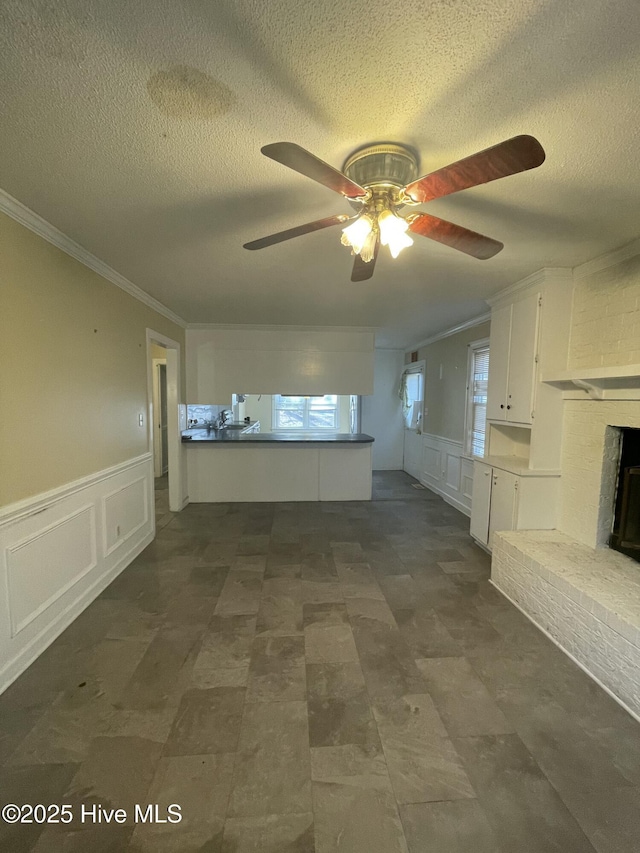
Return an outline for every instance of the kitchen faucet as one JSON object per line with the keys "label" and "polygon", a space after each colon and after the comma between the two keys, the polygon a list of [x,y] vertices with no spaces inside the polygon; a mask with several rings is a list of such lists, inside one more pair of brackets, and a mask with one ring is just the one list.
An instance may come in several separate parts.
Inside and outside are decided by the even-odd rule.
{"label": "kitchen faucet", "polygon": [[219,414],[217,419],[218,423],[218,428],[223,428],[225,425],[229,414],[233,414],[229,410],[223,409]]}

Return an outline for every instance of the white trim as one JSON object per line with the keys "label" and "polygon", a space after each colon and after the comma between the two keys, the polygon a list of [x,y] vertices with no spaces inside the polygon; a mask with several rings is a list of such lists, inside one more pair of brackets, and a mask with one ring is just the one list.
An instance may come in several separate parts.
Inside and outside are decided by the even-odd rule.
{"label": "white trim", "polygon": [[489,321],[491,317],[491,313],[487,312],[476,317],[458,324],[443,331],[435,334],[411,346],[404,349],[404,353],[409,353],[440,340],[449,337],[476,326]]}
{"label": "white trim", "polygon": [[153,427],[153,371],[151,349],[151,343],[163,345],[166,351],[167,383],[167,435],[169,495],[169,507],[171,512],[180,512],[184,507],[187,490],[186,477],[186,466],[181,439],[181,429],[187,426],[181,424],[181,410],[184,417],[185,407],[181,402],[182,397],[181,386],[181,347],[178,342],[147,327],[146,333],[147,367],[147,395],[148,409],[147,422],[148,426],[147,433],[148,446],[153,459],[155,435]]}
{"label": "white trim", "polygon": [[404,364],[402,370],[402,374],[411,373],[422,372],[424,378],[425,375],[426,367],[426,360],[423,359],[418,361]]}
{"label": "white trim", "polygon": [[630,258],[640,254],[640,239],[637,238],[630,243],[617,249],[597,257],[574,268],[573,272],[575,280],[580,280],[592,275],[605,269],[619,264]]}
{"label": "white trim", "polygon": [[540,287],[551,279],[561,282],[573,280],[573,271],[571,268],[559,267],[553,267],[549,268],[542,268],[526,277],[505,288],[493,295],[484,299],[492,308],[497,307],[502,304],[511,302],[524,291],[534,287]]}
{"label": "white trim", "polygon": [[312,332],[361,333],[374,333],[378,331],[378,327],[341,326],[324,326],[302,325],[297,324],[291,325],[265,324],[241,324],[189,323],[185,325],[188,330],[220,330],[243,331],[289,331]]}
{"label": "white trim", "polygon": [[552,642],[602,689],[612,698],[628,713],[636,720],[640,723],[640,716],[625,704],[624,701],[602,682],[582,663],[555,638],[544,628],[524,609],[490,578],[489,581],[494,588],[499,592],[515,607]]}
{"label": "white trim", "polygon": [[[423,433],[423,439],[430,439],[439,442],[452,445],[458,448],[462,448],[463,444],[461,441],[452,439],[447,437],[440,436],[436,434],[427,433]],[[473,460],[461,453],[459,458],[466,458],[470,461],[474,461]]]}
{"label": "white trim", "polygon": [[141,455],[79,479],[36,496],[27,498],[0,508],[0,527],[42,512],[49,508],[52,504],[81,490],[126,471],[151,458],[151,453],[147,452]]}
{"label": "white trim", "polygon": [[103,261],[98,258],[5,191],[0,188],[0,211],[7,215],[81,263],[152,309],[183,328],[187,326],[186,321],[153,297],[134,284]]}

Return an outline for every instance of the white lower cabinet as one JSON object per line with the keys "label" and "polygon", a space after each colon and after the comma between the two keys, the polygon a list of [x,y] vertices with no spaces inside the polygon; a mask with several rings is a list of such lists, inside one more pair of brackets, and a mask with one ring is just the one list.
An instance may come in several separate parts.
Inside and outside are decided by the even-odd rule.
{"label": "white lower cabinet", "polygon": [[488,545],[488,538],[492,482],[492,470],[491,466],[476,462],[474,466],[474,473],[472,491],[472,506],[470,528],[470,535],[483,544]]}
{"label": "white lower cabinet", "polygon": [[492,474],[492,482],[487,547],[492,548],[493,532],[498,531],[511,530],[516,529],[519,481],[515,474],[494,468]]}
{"label": "white lower cabinet", "polygon": [[557,475],[538,476],[534,474],[511,471],[484,463],[475,462],[472,498],[470,535],[480,543],[491,549],[494,532],[521,529],[552,529],[555,525],[555,517],[559,480]]}

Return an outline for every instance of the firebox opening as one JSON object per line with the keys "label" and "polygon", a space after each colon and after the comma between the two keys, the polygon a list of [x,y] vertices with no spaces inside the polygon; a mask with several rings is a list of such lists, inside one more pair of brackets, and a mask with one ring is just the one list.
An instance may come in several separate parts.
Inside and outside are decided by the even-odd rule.
{"label": "firebox opening", "polygon": [[613,527],[609,542],[610,547],[640,562],[640,429],[621,428],[621,447],[615,497],[615,506]]}

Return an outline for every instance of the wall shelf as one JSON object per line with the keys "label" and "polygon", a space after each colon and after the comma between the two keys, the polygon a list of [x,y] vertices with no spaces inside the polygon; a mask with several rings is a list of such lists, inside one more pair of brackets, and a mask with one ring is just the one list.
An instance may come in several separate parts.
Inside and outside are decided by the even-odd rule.
{"label": "wall shelf", "polygon": [[640,364],[631,364],[623,366],[584,368],[560,372],[547,376],[543,376],[542,381],[563,391],[563,397],[571,399],[585,399],[585,395],[592,399],[601,400],[640,400]]}

